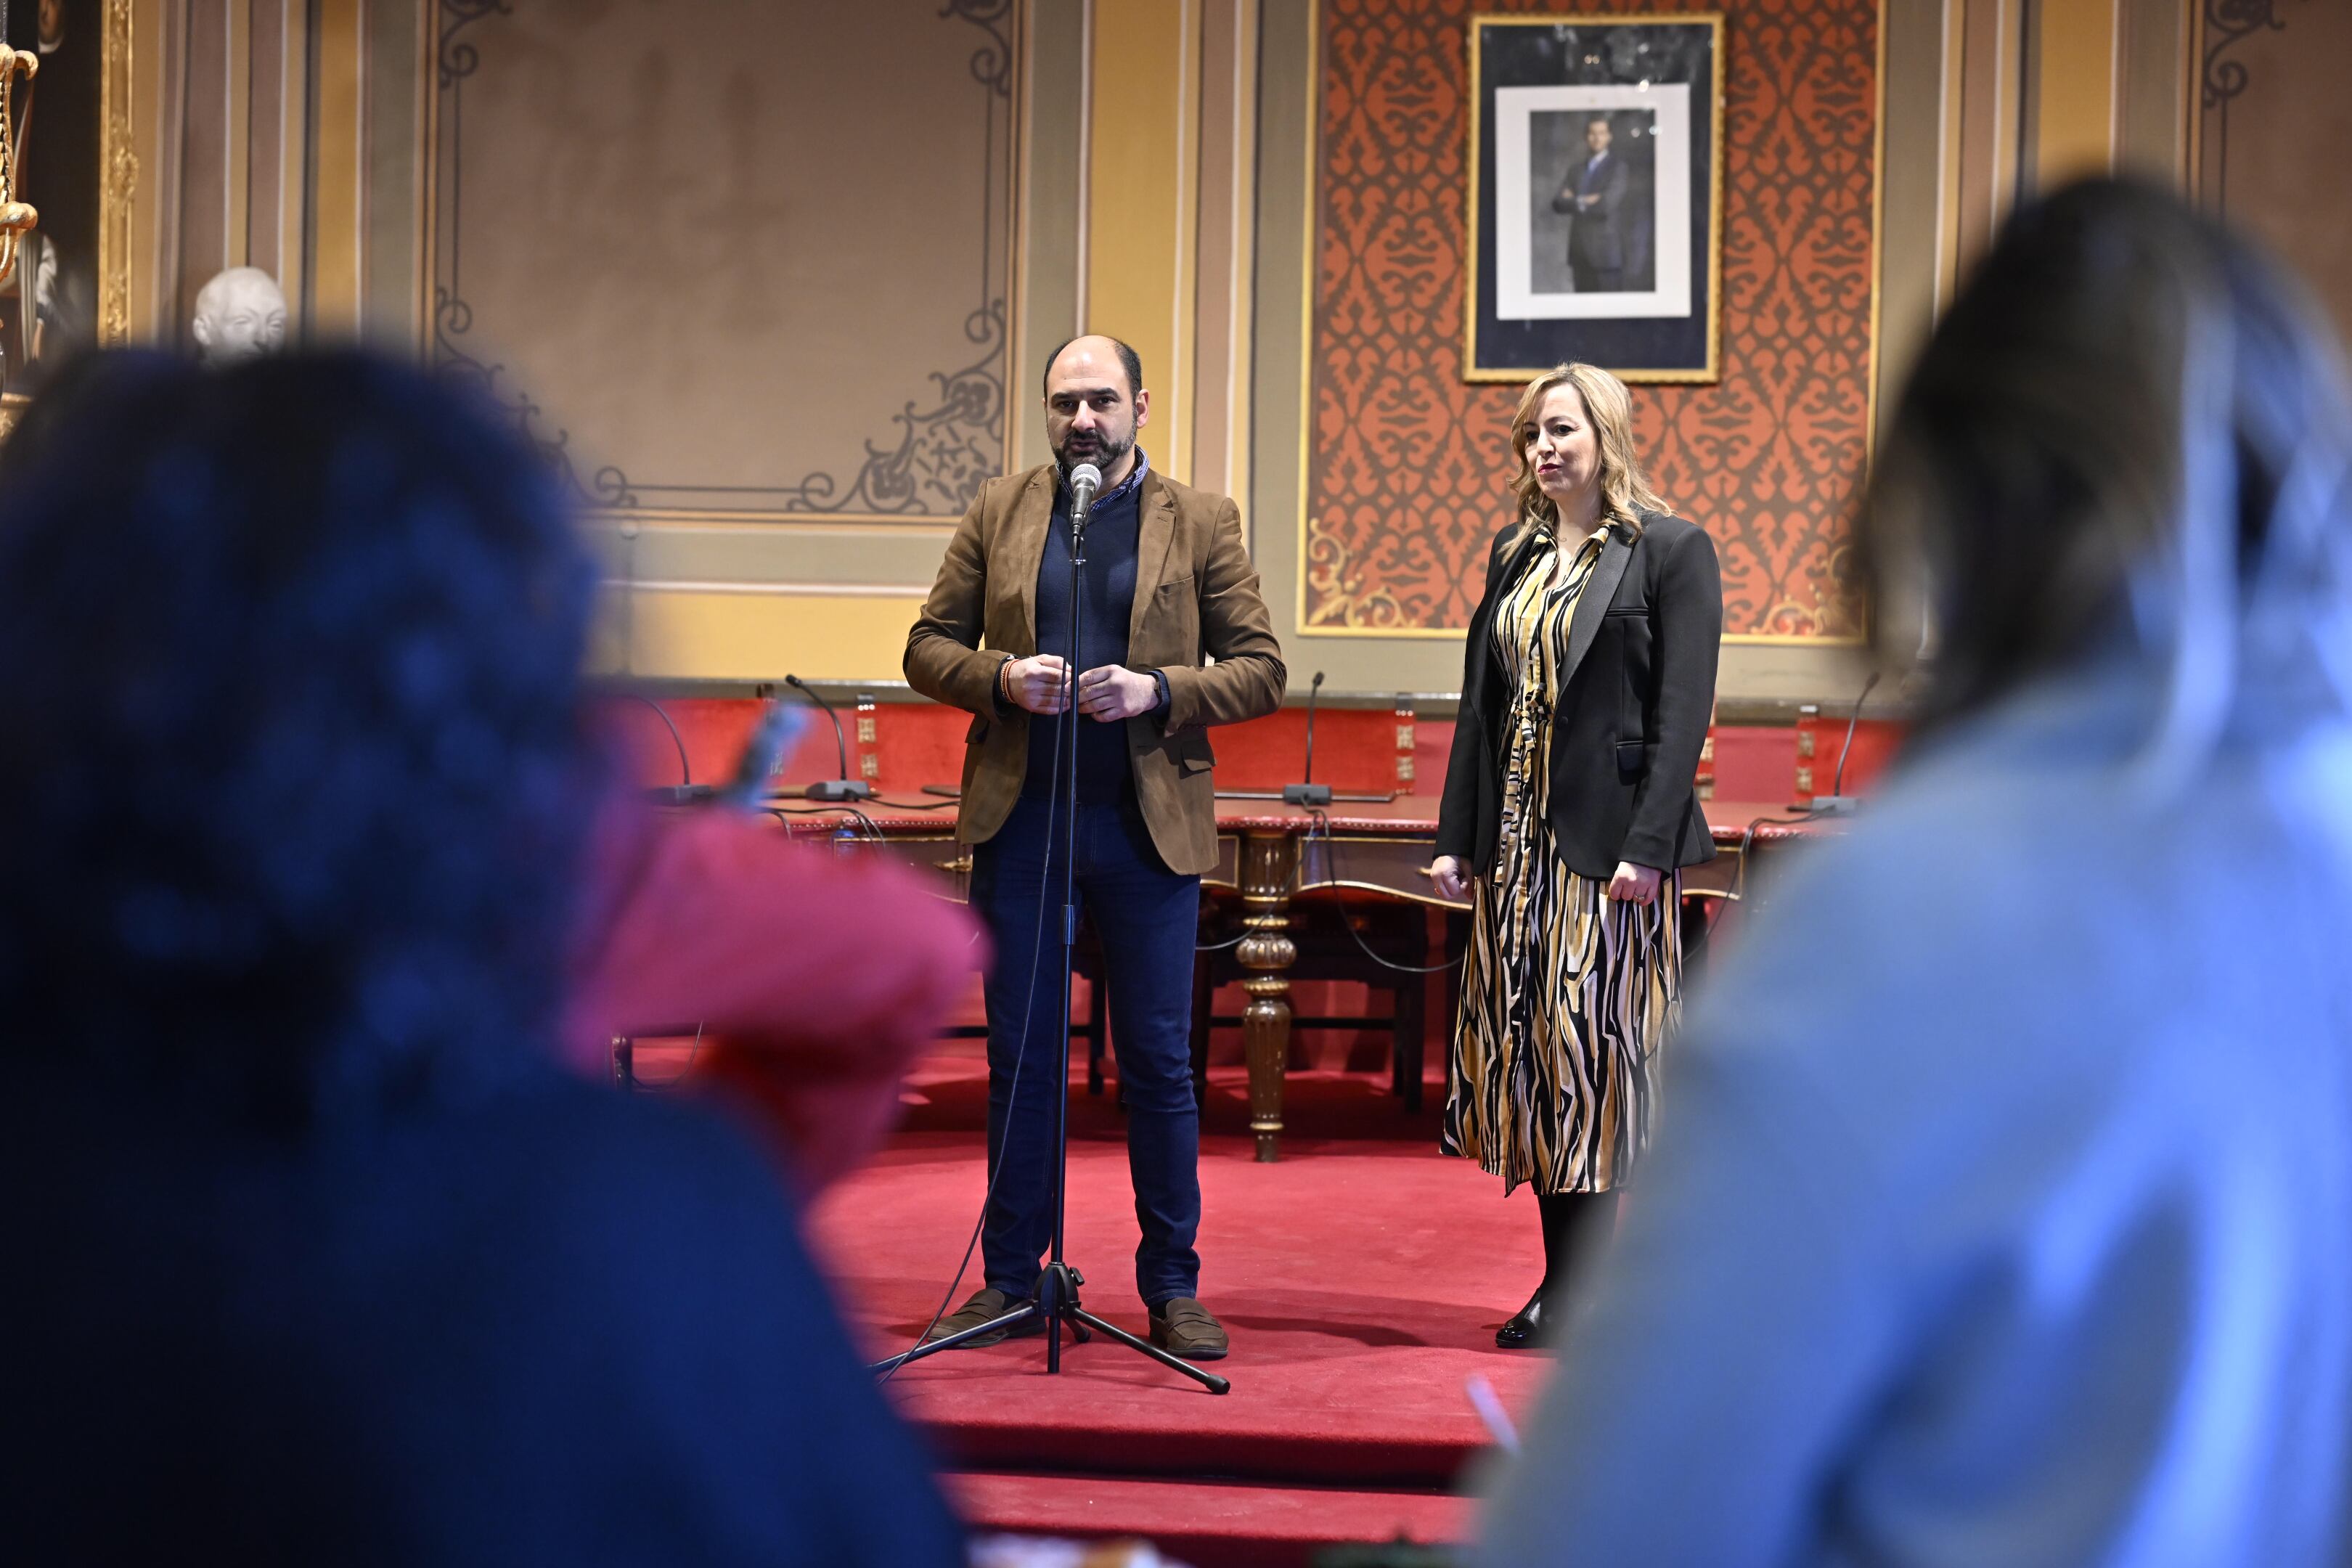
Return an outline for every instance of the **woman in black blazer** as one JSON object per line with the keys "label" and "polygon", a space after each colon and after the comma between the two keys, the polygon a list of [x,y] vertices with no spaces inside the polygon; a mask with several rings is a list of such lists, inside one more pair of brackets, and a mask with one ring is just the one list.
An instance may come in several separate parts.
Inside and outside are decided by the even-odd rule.
{"label": "woman in black blazer", "polygon": [[1430,876],[1444,896],[1472,899],[1473,914],[1443,1134],[1443,1145],[1516,1185],[1533,1184],[1541,1212],[1547,1271],[1533,1298],[1496,1332],[1505,1348],[1534,1343],[1556,1312],[1573,1242],[1613,1220],[1614,1194],[1649,1139],[1656,1051],[1677,1015],[1681,981],[1678,871],[1715,854],[1694,782],[1712,710],[1723,611],[1716,552],[1705,531],[1671,514],[1644,481],[1632,442],[1630,396],[1610,374],[1582,363],[1559,366],[1528,384],[1512,423],[1518,516],[1491,547],[1485,594],[1470,625],[1464,686]]}

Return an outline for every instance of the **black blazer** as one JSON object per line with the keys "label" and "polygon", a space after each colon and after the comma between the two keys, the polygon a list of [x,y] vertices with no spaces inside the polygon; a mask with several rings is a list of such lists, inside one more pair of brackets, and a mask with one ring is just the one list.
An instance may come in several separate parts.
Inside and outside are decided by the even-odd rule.
{"label": "black blazer", "polygon": [[[1723,616],[1717,554],[1706,531],[1676,516],[1646,513],[1639,537],[1613,524],[1571,621],[1566,676],[1555,721],[1548,816],[1563,859],[1577,874],[1606,880],[1621,860],[1667,871],[1713,858],[1715,846],[1696,797],[1695,777],[1712,712]],[[1495,606],[1526,567],[1534,531],[1517,523],[1497,535],[1490,551],[1486,593],[1470,622],[1461,704],[1441,806],[1435,850],[1484,872],[1496,851],[1509,685],[1492,646]]]}

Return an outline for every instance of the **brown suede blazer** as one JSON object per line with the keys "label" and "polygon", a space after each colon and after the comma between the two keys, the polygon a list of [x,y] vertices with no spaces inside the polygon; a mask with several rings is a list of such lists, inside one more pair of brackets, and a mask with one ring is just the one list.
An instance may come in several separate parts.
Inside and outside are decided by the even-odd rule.
{"label": "brown suede blazer", "polygon": [[[1194,876],[1211,871],[1217,860],[1212,749],[1204,727],[1255,718],[1280,706],[1287,677],[1233,500],[1191,489],[1150,470],[1139,493],[1137,584],[1129,628],[1129,668],[1164,671],[1170,700],[1161,710],[1125,721],[1139,801],[1155,846],[1171,870]],[[1031,714],[995,701],[1000,668],[1008,658],[1035,655],[1034,591],[1055,496],[1056,472],[1051,464],[986,483],[950,540],[935,584],[908,637],[903,669],[915,690],[976,714],[969,732],[957,837],[963,843],[984,842],[1003,826],[1023,789]]]}

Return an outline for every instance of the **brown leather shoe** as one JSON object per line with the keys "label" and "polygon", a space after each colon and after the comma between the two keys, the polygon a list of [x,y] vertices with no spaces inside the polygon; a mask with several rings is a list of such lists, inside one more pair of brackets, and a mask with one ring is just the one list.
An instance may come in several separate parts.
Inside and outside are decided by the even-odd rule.
{"label": "brown leather shoe", "polygon": [[[989,1321],[1023,1304],[1023,1299],[1013,1298],[991,1286],[976,1292],[959,1309],[944,1317],[925,1335],[922,1342],[928,1343]],[[1013,1325],[966,1340],[954,1348],[975,1348],[998,1343],[1009,1337],[1029,1337],[1044,1332],[1045,1324],[1042,1317],[1034,1315]]]}
{"label": "brown leather shoe", "polygon": [[1150,1309],[1150,1340],[1154,1344],[1186,1361],[1212,1361],[1225,1358],[1229,1350],[1229,1336],[1207,1309],[1195,1298],[1175,1298]]}

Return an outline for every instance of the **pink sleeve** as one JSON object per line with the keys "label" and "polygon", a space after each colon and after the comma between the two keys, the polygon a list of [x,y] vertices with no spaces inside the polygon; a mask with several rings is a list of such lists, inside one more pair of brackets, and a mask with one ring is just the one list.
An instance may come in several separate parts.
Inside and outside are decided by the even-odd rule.
{"label": "pink sleeve", "polygon": [[763,820],[710,809],[660,817],[634,806],[609,813],[594,855],[592,926],[564,1033],[566,1057],[583,1072],[606,1073],[614,1036],[704,1033],[718,1039],[704,1058],[711,1078],[746,1095],[782,1132],[793,1170],[812,1190],[856,1162],[889,1124],[902,1070],[940,1029],[989,951],[974,920],[913,874],[868,854],[842,858],[829,848],[793,842]]}

